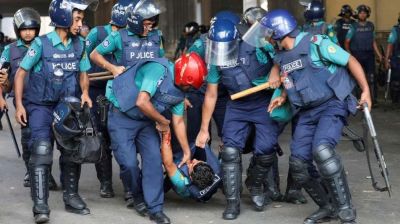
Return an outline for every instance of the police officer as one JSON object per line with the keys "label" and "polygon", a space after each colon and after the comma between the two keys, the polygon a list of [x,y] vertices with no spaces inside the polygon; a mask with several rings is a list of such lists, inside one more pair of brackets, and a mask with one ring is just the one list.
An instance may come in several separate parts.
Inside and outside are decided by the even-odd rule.
{"label": "police officer", "polygon": [[[272,201],[280,201],[284,200],[291,203],[297,204],[308,203],[302,192],[300,187],[294,184],[291,176],[290,169],[287,178],[287,186],[285,195],[283,196],[280,191],[280,179],[279,174],[278,159],[276,159],[274,164],[267,177],[264,184],[264,189],[266,197],[265,203],[270,203],[272,199]],[[261,19],[267,12],[260,7],[250,7],[243,13],[243,17],[241,23],[237,27],[242,36],[247,32],[247,31],[253,24]],[[254,129],[252,129],[247,140],[246,144],[245,151],[253,151],[252,147],[254,139]],[[287,123],[283,123],[279,122],[279,133],[282,133]],[[273,45],[268,43],[268,49],[272,56],[275,54]],[[255,164],[254,161],[254,155],[250,160],[249,166],[248,170],[251,170]],[[276,149],[281,151],[279,144],[276,144]],[[265,51],[264,48],[260,48],[260,50]]]}
{"label": "police officer", "polygon": [[[296,126],[292,136],[291,151],[289,162],[289,169],[292,169],[294,180],[302,185],[319,207],[318,211],[307,217],[304,223],[316,223],[325,219],[336,216],[335,208],[341,223],[355,223],[356,214],[351,201],[351,196],[342,161],[335,151],[335,147],[340,139],[343,127],[346,123],[347,116],[351,113],[355,114],[357,102],[351,92],[355,85],[353,78],[355,78],[362,90],[360,103],[367,103],[371,106],[371,99],[368,84],[365,78],[362,68],[355,58],[342,49],[325,36],[308,34],[297,30],[297,23],[293,16],[285,10],[275,10],[270,12],[257,24],[252,28],[267,36],[261,36],[262,39],[273,39],[280,42],[283,50],[278,52],[274,59],[275,64],[271,72],[269,81],[274,88],[279,86],[281,78],[278,73],[282,74],[285,93],[270,102],[268,110],[271,111],[288,99],[292,106],[295,115],[294,119]],[[312,161],[315,161],[322,179],[333,198],[328,197]],[[347,71],[346,66],[354,76],[352,78]]]}
{"label": "police officer", "polygon": [[[141,0],[134,4],[130,4],[126,9],[127,29],[122,29],[113,32],[103,40],[104,41],[93,50],[90,56],[91,60],[100,67],[111,72],[115,76],[121,74],[125,69],[133,66],[140,61],[144,59],[163,57],[165,53],[163,48],[161,36],[161,31],[155,28],[157,26],[159,14],[163,12],[166,8],[160,2],[153,0]],[[125,174],[121,171],[120,176],[124,185],[125,193],[125,199],[127,203],[127,207],[133,207],[141,214],[145,209],[145,204],[140,202],[134,204],[132,193],[134,191],[129,184],[131,182],[125,179]],[[111,90],[112,81],[109,80],[106,95],[109,99]],[[111,53],[114,58],[109,58]]]}
{"label": "police officer", "polygon": [[[10,44],[5,47],[0,60],[1,65],[4,65],[6,63],[10,63],[10,67],[7,71],[6,69],[0,70],[0,72],[3,76],[7,77],[7,82],[9,87],[7,92],[12,91],[12,87],[14,83],[15,74],[23,57],[24,57],[27,51],[35,37],[39,36],[40,26],[41,22],[39,13],[35,10],[31,8],[21,8],[15,13],[13,18],[14,30],[17,37],[17,41]],[[23,184],[26,187],[30,187],[30,182],[29,178],[28,165],[30,155],[30,151],[28,145],[29,138],[30,134],[30,130],[28,126],[21,126],[21,142],[23,153],[23,158],[27,171],[24,177]],[[57,185],[52,175],[50,173],[50,178],[49,189],[53,190],[57,190]],[[13,97],[15,93],[11,92],[9,96]],[[3,98],[2,94],[0,98]]]}
{"label": "police officer", "polygon": [[345,39],[348,31],[352,25],[356,22],[355,20],[351,18],[353,16],[353,12],[354,12],[351,6],[347,4],[343,5],[339,14],[337,16],[342,17],[336,21],[335,25],[335,29],[340,46],[343,48],[345,47],[344,42],[345,44]]}
{"label": "police officer", "polygon": [[[227,205],[222,218],[229,220],[236,219],[240,212],[240,201],[241,175],[241,152],[244,148],[250,127],[255,126],[256,134],[253,146],[255,155],[256,165],[249,173],[249,181],[251,197],[254,207],[258,211],[262,211],[264,207],[263,183],[276,158],[274,147],[277,143],[278,131],[278,124],[270,118],[266,108],[273,94],[263,91],[256,94],[234,101],[228,100],[222,134],[223,148],[220,155],[222,160],[223,184]],[[257,48],[251,46],[240,40],[238,32],[234,24],[227,20],[218,19],[211,26],[208,37],[209,41],[206,53],[206,61],[212,66],[207,77],[207,90],[203,106],[201,128],[196,140],[196,146],[204,148],[209,136],[208,127],[217,98],[218,84],[223,83],[230,95],[264,82],[272,66],[272,59],[270,53],[266,54]],[[231,49],[224,52],[220,49]]]}
{"label": "police officer", "polygon": [[390,88],[392,103],[398,104],[400,101],[400,13],[398,19],[398,24],[394,25],[392,29],[390,34],[388,38],[388,43],[385,57],[385,61],[386,69],[392,68],[391,69],[392,73],[391,74],[391,81]]}
{"label": "police officer", "polygon": [[[91,99],[95,100],[93,103],[92,114],[95,118],[95,122],[98,130],[102,131],[103,141],[102,147],[103,146],[105,150],[104,159],[95,165],[97,173],[97,176],[100,182],[100,196],[104,198],[109,198],[114,197],[114,192],[112,186],[112,158],[110,146],[110,141],[106,126],[102,123],[99,111],[100,108],[96,99],[101,95],[104,96],[106,88],[107,81],[103,80],[104,81],[91,81],[89,94]],[[88,56],[93,51],[95,47],[102,43],[105,38],[113,32],[125,28],[127,24],[126,19],[126,11],[127,5],[117,3],[112,7],[111,16],[111,20],[108,25],[95,27],[91,30],[86,39],[86,52]],[[87,73],[103,72],[104,69],[92,62],[92,67]],[[107,54],[104,56],[108,61],[113,62],[113,54]]]}
{"label": "police officer", "polygon": [[197,201],[205,202],[211,199],[212,195],[216,193],[222,180],[221,177],[221,171],[218,159],[213,153],[210,147],[207,144],[205,149],[194,147],[191,148],[192,161],[187,164],[185,164],[179,168],[178,165],[182,158],[182,151],[173,150],[171,146],[171,132],[162,132],[162,138],[161,151],[163,164],[169,178],[164,181],[164,192],[166,192],[172,187],[178,195],[184,198],[191,198]]}
{"label": "police officer", "polygon": [[[191,88],[199,88],[202,84],[207,71],[204,63],[198,55],[193,53],[183,56],[174,64],[163,58],[141,60],[133,67],[114,79],[112,86],[112,92],[107,96],[112,104],[109,113],[108,128],[112,143],[112,149],[115,157],[121,169],[121,176],[126,185],[131,186],[134,203],[146,203],[151,220],[161,223],[170,223],[169,219],[163,212],[163,174],[160,150],[160,142],[157,130],[161,132],[168,131],[171,123],[184,154],[178,168],[190,160],[190,150],[187,140],[183,117],[184,107],[183,103],[185,92]],[[173,113],[171,121],[161,114],[169,110]],[[137,151],[141,156],[142,171],[138,168]],[[137,209],[144,216],[146,211]]]}
{"label": "police officer", "polygon": [[371,87],[370,89],[374,104],[377,104],[377,85],[375,75],[375,54],[377,55],[378,61],[382,61],[382,56],[378,48],[376,41],[374,24],[366,19],[370,16],[371,11],[370,7],[365,5],[359,5],[357,8],[357,14],[356,16],[358,21],[352,25],[346,36],[345,45],[346,50],[352,54],[361,64],[367,77],[368,82]]}
{"label": "police officer", "polygon": [[304,12],[304,17],[306,20],[306,24],[302,27],[302,31],[310,33],[314,35],[319,34],[323,34],[329,36],[329,37],[334,43],[338,42],[334,28],[331,24],[327,24],[324,20],[325,10],[325,8],[320,0],[314,0],[310,3],[309,3]]}
{"label": "police officer", "polygon": [[[190,121],[187,125],[187,131],[188,139],[190,143],[194,143],[198,134],[200,130],[202,119],[202,107],[204,100],[204,95],[206,91],[206,84],[204,84],[200,90],[196,91],[190,91],[187,95],[185,103],[188,105],[186,109],[187,113],[187,117]],[[226,105],[229,96],[227,90],[221,84],[218,90],[218,97],[213,114],[212,115],[217,127],[217,132],[219,137],[222,138],[222,128],[224,120],[225,115]],[[197,40],[195,40],[188,50],[188,52],[195,52],[200,55],[204,60],[205,55],[207,40],[207,33],[201,35]],[[235,25],[239,24],[240,20],[240,17],[231,11],[226,10],[218,12],[210,21],[211,24],[220,19],[230,20]],[[210,140],[208,143],[211,144]]]}
{"label": "police officer", "polygon": [[[88,91],[89,87],[89,81],[85,71],[90,70],[90,63],[84,49],[84,39],[78,36],[84,15],[84,11],[88,8],[94,10],[98,4],[98,0],[52,0],[49,9],[49,15],[55,30],[44,36],[39,37],[34,40],[22,61],[15,77],[16,121],[25,127],[27,123],[27,113],[29,117],[29,125],[31,129],[31,137],[29,143],[31,150],[31,156],[29,162],[29,169],[31,181],[31,194],[34,205],[33,212],[36,223],[43,223],[49,220],[50,210],[47,201],[49,195],[48,188],[49,171],[52,163],[53,151],[53,138],[51,127],[53,110],[62,97],[69,96],[81,96],[82,105],[86,103],[91,107],[91,102]],[[89,214],[90,211],[78,193],[78,183],[80,175],[81,165],[69,161],[67,154],[60,148],[62,154],[60,158],[61,178],[65,207],[67,211],[79,214]],[[23,83],[30,70],[29,84],[24,95]],[[22,101],[22,95],[26,101],[25,107]]]}

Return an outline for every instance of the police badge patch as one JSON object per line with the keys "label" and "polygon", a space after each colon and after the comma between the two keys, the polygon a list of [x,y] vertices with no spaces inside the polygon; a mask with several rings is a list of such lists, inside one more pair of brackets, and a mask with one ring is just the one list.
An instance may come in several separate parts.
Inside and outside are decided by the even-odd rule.
{"label": "police badge patch", "polygon": [[104,40],[103,43],[102,43],[105,48],[107,48],[110,44],[109,40]]}
{"label": "police badge patch", "polygon": [[34,57],[36,55],[36,51],[35,50],[31,48],[30,50],[29,48],[29,52],[28,50],[27,54],[29,57]]}
{"label": "police badge patch", "polygon": [[90,40],[86,40],[85,44],[86,44],[87,47],[91,45],[91,41]]}

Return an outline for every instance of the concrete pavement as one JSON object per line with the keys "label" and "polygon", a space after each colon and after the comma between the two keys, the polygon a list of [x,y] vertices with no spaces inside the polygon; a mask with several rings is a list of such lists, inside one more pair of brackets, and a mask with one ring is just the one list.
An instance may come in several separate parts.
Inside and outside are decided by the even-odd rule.
{"label": "concrete pavement", "polygon": [[[391,224],[400,223],[400,202],[399,198],[400,192],[400,151],[400,109],[385,111],[386,106],[382,105],[378,108],[373,110],[373,116],[381,145],[385,155],[393,190],[393,196],[389,199],[386,193],[376,192],[372,189],[366,162],[365,154],[355,151],[350,141],[342,141],[337,149],[342,157],[347,171],[354,203],[357,210],[359,224],[375,224],[380,223]],[[200,203],[190,200],[181,199],[172,192],[166,194],[165,212],[171,219],[173,223],[180,224],[246,223],[259,224],[281,224],[302,223],[303,219],[318,207],[309,198],[309,203],[305,205],[295,205],[284,203],[273,203],[263,212],[256,212],[252,210],[248,191],[244,190],[242,198],[241,214],[236,221],[224,221],[221,217],[225,203],[222,193],[218,192],[214,198],[207,203]],[[124,206],[122,186],[118,176],[119,168],[114,160],[114,187],[117,197],[110,199],[104,199],[99,196],[99,183],[96,177],[95,169],[93,164],[87,164],[83,166],[80,184],[80,195],[84,197],[92,214],[85,216],[81,216],[65,212],[61,191],[51,192],[49,202],[51,210],[51,224],[73,224],[77,223],[94,224],[142,224],[151,223],[148,218],[143,218]],[[25,171],[22,159],[17,158],[5,118],[2,119],[4,129],[0,134],[0,224],[20,224],[33,223],[32,212],[32,205],[29,188],[23,188],[22,181]],[[288,149],[290,138],[290,128],[287,128],[279,139],[285,153],[280,159],[281,191],[285,191],[288,162]],[[59,184],[59,178],[58,160],[59,152],[55,149],[54,154],[53,174]],[[360,115],[351,119],[352,127],[361,134],[363,129]],[[379,182],[383,185],[373,156],[373,163]],[[250,155],[245,155],[243,158],[244,164],[247,168]],[[19,126],[14,122],[13,126],[18,136],[20,136]],[[13,117],[13,108],[9,113]],[[338,223],[336,220],[330,223]]]}

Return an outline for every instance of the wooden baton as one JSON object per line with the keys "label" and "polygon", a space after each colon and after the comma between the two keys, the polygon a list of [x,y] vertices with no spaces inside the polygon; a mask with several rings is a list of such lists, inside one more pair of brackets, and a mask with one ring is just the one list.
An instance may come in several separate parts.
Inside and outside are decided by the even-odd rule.
{"label": "wooden baton", "polygon": [[97,77],[108,76],[112,75],[112,73],[108,71],[103,72],[92,73],[86,74],[90,77],[89,78],[93,77]]}
{"label": "wooden baton", "polygon": [[93,81],[104,80],[109,80],[114,79],[113,75],[110,75],[106,76],[101,76],[93,77],[89,77],[89,81]]}
{"label": "wooden baton", "polygon": [[252,94],[258,92],[262,90],[268,89],[270,86],[269,82],[266,82],[266,83],[250,88],[237,93],[230,96],[232,101]]}

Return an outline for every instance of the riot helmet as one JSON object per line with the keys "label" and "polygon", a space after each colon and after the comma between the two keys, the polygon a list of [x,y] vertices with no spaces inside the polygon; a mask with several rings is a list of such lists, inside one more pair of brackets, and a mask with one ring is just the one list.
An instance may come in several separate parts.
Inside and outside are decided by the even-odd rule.
{"label": "riot helmet", "polygon": [[154,22],[152,26],[154,29],[158,24],[160,14],[166,11],[165,2],[162,0],[141,0],[134,4],[130,4],[127,9],[127,20],[128,30],[133,33],[139,35],[143,34],[144,30],[144,26],[143,21],[148,20]]}
{"label": "riot helmet", "polygon": [[206,63],[209,64],[219,66],[227,66],[232,65],[237,63],[238,56],[239,50],[239,34],[237,29],[233,23],[228,20],[222,19],[218,19],[212,24],[208,33],[207,44],[205,56]]}
{"label": "riot helmet", "polygon": [[318,0],[313,0],[306,8],[304,12],[304,16],[307,21],[318,21],[323,19],[325,13],[325,9],[322,3]]}
{"label": "riot helmet", "polygon": [[36,31],[35,36],[38,36],[40,31],[41,24],[41,20],[40,15],[35,9],[27,7],[19,9],[14,15],[13,20],[13,22],[14,30],[17,37],[20,38],[20,30],[25,29],[35,29]]}
{"label": "riot helmet", "polygon": [[127,23],[126,10],[128,6],[127,5],[123,5],[119,3],[117,3],[112,7],[111,14],[111,20],[109,23],[120,28],[123,28],[127,26]]}
{"label": "riot helmet", "polygon": [[239,24],[240,20],[240,18],[237,14],[233,12],[228,10],[224,10],[219,12],[211,19],[210,24],[211,25],[216,21],[219,19],[222,19],[227,20],[234,24],[235,25]]}
{"label": "riot helmet", "polygon": [[293,15],[287,11],[282,9],[274,10],[267,13],[261,20],[256,22],[245,34],[242,39],[249,44],[258,47],[267,45],[267,41],[270,37],[274,40],[281,40],[288,35],[296,30],[297,26],[297,22]]}
{"label": "riot helmet", "polygon": [[346,4],[344,5],[343,5],[339,14],[338,15],[338,16],[343,17],[347,14],[351,16],[353,16],[354,11],[353,10],[351,6],[347,4]]}
{"label": "riot helmet", "polygon": [[357,12],[355,16],[357,17],[355,18],[358,18],[358,14],[361,12],[365,12],[367,14],[367,18],[369,18],[370,17],[371,9],[369,6],[362,4],[358,6],[356,10],[356,12]]}
{"label": "riot helmet", "polygon": [[73,22],[73,10],[76,9],[84,11],[84,10],[88,9],[92,11],[96,11],[99,1],[97,0],[52,0],[49,7],[49,15],[51,20],[51,24],[50,25],[61,28],[68,28],[72,26]]}
{"label": "riot helmet", "polygon": [[250,27],[252,25],[257,21],[259,21],[267,12],[267,11],[260,7],[251,7],[247,9],[246,10],[243,14],[243,21],[246,25]]}

